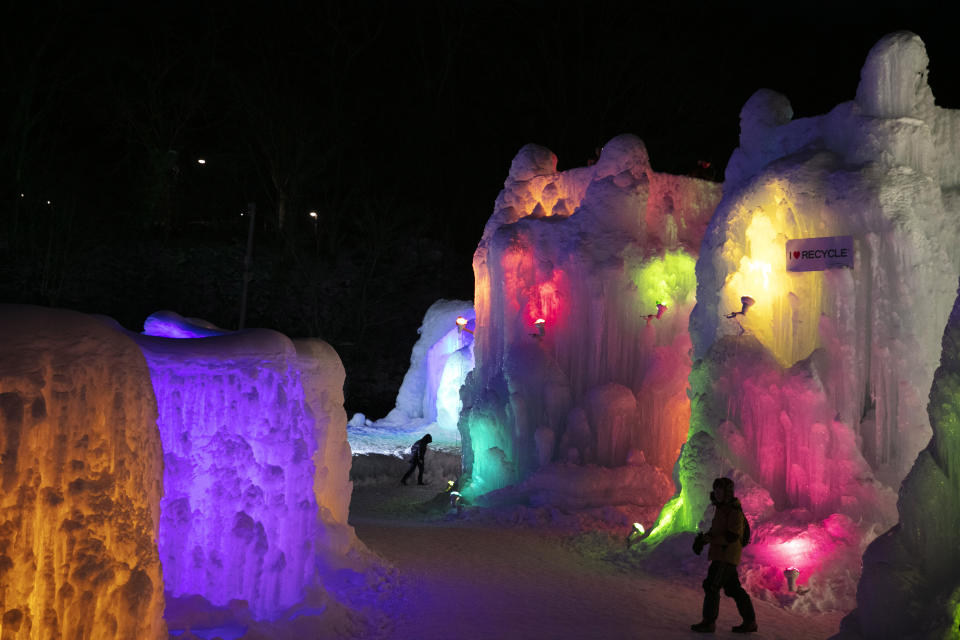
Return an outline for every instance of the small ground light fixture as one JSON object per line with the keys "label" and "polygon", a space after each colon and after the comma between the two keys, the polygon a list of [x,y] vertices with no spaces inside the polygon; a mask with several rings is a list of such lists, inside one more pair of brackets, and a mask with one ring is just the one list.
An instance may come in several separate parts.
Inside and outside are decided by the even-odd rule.
{"label": "small ground light fixture", "polygon": [[787,582],[788,591],[793,592],[798,591],[796,582],[799,576],[800,571],[795,567],[789,567],[783,572]]}
{"label": "small ground light fixture", "polygon": [[635,542],[645,534],[645,529],[641,523],[635,522],[632,527],[631,531],[627,538],[627,543],[628,549],[631,544]]}
{"label": "small ground light fixture", "polygon": [[538,331],[539,337],[543,337],[545,334],[545,325],[546,321],[542,318],[538,318],[534,323]]}
{"label": "small ground light fixture", "polygon": [[206,160],[203,158],[198,158],[197,161],[197,163],[201,165],[205,165],[206,164]]}
{"label": "small ground light fixture", "polygon": [[451,492],[453,489],[456,481],[450,480],[447,483],[447,492]]}
{"label": "small ground light fixture", "polygon": [[317,220],[318,216],[318,213],[315,211],[310,211],[309,214],[310,218],[314,219],[312,220]]}
{"label": "small ground light fixture", "polygon": [[474,332],[466,327],[468,320],[463,316],[458,316],[456,319],[456,324],[458,328],[458,333],[464,331],[468,332],[472,334]]}

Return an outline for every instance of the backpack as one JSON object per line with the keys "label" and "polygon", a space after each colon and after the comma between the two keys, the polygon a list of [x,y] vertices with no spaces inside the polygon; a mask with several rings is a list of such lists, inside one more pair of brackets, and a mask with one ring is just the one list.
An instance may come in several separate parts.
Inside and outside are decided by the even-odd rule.
{"label": "backpack", "polygon": [[751,533],[749,521],[746,517],[741,510],[742,515],[744,524],[740,542],[742,547],[747,546],[750,542],[751,537]]}

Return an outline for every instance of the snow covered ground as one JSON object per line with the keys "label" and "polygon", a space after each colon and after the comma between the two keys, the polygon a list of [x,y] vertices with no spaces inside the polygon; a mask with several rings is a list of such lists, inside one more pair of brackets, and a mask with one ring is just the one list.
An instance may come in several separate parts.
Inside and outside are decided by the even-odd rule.
{"label": "snow covered ground", "polygon": [[372,454],[383,454],[401,457],[407,456],[411,445],[425,434],[430,432],[433,440],[429,450],[454,452],[459,456],[460,448],[459,431],[439,430],[435,422],[427,423],[422,420],[416,420],[405,424],[385,425],[380,421],[363,421],[363,414],[356,414],[348,424],[347,433],[349,442],[353,455]]}
{"label": "snow covered ground", "polygon": [[[388,578],[390,594],[383,611],[391,620],[379,629],[382,638],[450,639],[673,638],[695,638],[688,625],[699,620],[702,597],[701,584],[708,562],[689,553],[687,560],[669,568],[664,561],[644,568],[635,554],[625,552],[625,529],[601,528],[586,532],[578,528],[584,521],[541,510],[519,508],[466,512],[460,517],[424,511],[442,489],[436,486],[404,487],[392,483],[359,487],[354,489],[350,521],[362,542],[398,570]],[[835,633],[843,613],[801,615],[766,602],[755,601],[760,628],[759,638],[824,639]],[[716,637],[740,637],[729,629],[740,621],[731,600],[723,599]]]}

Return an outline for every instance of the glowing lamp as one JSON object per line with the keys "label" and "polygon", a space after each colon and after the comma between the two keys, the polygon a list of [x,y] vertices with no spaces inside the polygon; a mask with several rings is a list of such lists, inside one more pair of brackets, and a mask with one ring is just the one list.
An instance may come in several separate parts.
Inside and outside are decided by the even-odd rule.
{"label": "glowing lamp", "polygon": [[455,484],[455,481],[451,480],[447,482],[447,491],[450,492],[452,491]]}
{"label": "glowing lamp", "polygon": [[627,543],[628,549],[631,544],[637,540],[645,534],[645,529],[641,523],[635,522],[629,535],[628,534]]}
{"label": "glowing lamp", "polygon": [[474,332],[466,327],[468,320],[462,316],[458,316],[456,319],[456,324],[458,329],[458,333],[463,333],[461,332],[466,331],[469,333],[473,334]]}
{"label": "glowing lamp", "polygon": [[543,337],[545,334],[545,319],[539,318],[533,323],[537,328],[539,337]]}
{"label": "glowing lamp", "polygon": [[657,308],[657,314],[649,314],[645,316],[646,323],[648,326],[653,319],[661,319],[664,312],[669,308],[665,305],[658,301],[656,304]]}
{"label": "glowing lamp", "polygon": [[450,492],[450,507],[455,509],[459,515],[462,511],[461,494],[456,491]]}
{"label": "glowing lamp", "polygon": [[310,211],[309,214],[310,217],[315,220],[318,218],[318,213],[315,211]]}
{"label": "glowing lamp", "polygon": [[199,158],[197,161],[198,164],[202,165],[206,164],[206,160],[203,158]]}
{"label": "glowing lamp", "polygon": [[796,582],[799,576],[800,571],[795,567],[789,567],[784,570],[784,575],[787,581],[788,591],[795,592],[797,591],[797,586]]}

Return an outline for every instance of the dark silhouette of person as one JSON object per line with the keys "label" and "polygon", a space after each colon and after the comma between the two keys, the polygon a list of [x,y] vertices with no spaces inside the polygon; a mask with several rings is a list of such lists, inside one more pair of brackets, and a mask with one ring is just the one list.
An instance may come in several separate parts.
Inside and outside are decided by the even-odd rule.
{"label": "dark silhouette of person", "polygon": [[746,523],[741,504],[734,496],[734,483],[730,478],[715,478],[710,498],[716,509],[709,532],[698,534],[694,542],[694,552],[699,555],[705,545],[710,545],[708,557],[711,562],[707,576],[703,583],[704,597],[701,622],[691,625],[691,630],[699,632],[714,632],[719,611],[720,590],[733,599],[743,620],[742,624],[733,627],[732,631],[738,633],[750,633],[758,630],[755,612],[750,597],[740,584],[737,568],[741,558]]}
{"label": "dark silhouette of person", "polygon": [[428,446],[432,441],[432,436],[428,433],[412,445],[410,451],[411,452],[410,465],[408,470],[401,480],[401,484],[406,485],[408,479],[415,469],[419,468],[418,479],[418,484],[423,486],[424,459]]}

